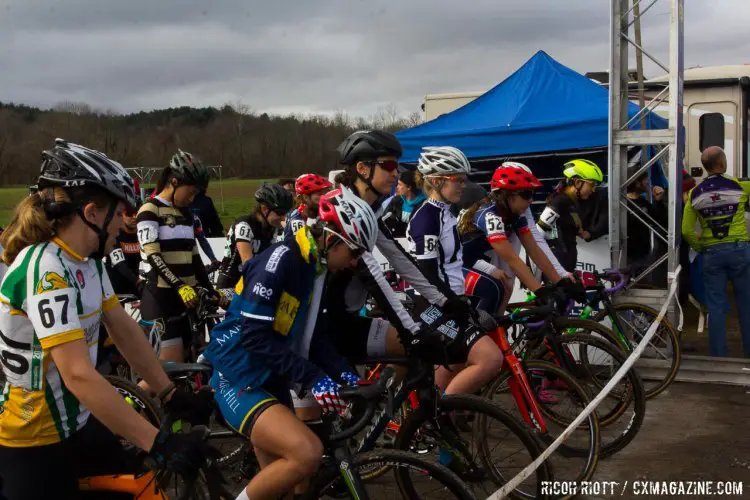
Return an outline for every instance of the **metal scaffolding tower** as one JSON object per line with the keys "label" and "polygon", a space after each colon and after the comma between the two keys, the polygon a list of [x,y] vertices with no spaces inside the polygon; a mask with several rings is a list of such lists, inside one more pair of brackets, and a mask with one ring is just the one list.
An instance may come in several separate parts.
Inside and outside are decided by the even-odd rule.
{"label": "metal scaffolding tower", "polygon": [[[658,0],[652,0],[644,9],[640,8],[641,0],[611,0],[611,48],[609,90],[610,119],[609,130],[609,238],[611,267],[624,267],[627,263],[627,215],[630,213],[651,228],[653,236],[663,239],[667,245],[668,251],[639,275],[637,281],[667,260],[669,281],[674,280],[674,272],[678,265],[682,204],[681,191],[684,138],[682,98],[683,86],[683,14],[684,0],[666,0],[670,6],[668,66],[639,44],[640,33],[635,38],[628,33],[632,25],[639,27],[640,17],[646,14]],[[626,187],[658,161],[667,162],[669,225],[665,229],[626,197]],[[632,117],[628,116],[629,90],[628,56],[631,45],[639,58],[642,54],[669,74],[669,85],[646,103],[639,113]],[[650,112],[665,101],[669,103],[669,128],[662,130],[643,130],[638,128],[639,120],[645,112]],[[628,148],[642,147],[645,154],[640,155],[640,169],[631,177],[627,179]],[[642,73],[638,78],[642,87]],[[651,299],[658,301],[658,294]],[[664,288],[662,297],[667,296]],[[649,242],[636,242],[643,245]]]}

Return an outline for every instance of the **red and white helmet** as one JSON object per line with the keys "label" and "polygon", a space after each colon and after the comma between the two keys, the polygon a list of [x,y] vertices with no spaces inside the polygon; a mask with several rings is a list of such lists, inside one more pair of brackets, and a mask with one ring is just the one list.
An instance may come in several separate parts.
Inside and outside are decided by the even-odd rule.
{"label": "red and white helmet", "polygon": [[490,186],[492,191],[499,190],[510,190],[514,191],[533,190],[542,187],[541,182],[531,173],[525,169],[517,166],[506,166],[503,164],[495,170],[491,179]]}
{"label": "red and white helmet", "polygon": [[332,183],[322,176],[315,174],[302,174],[295,180],[295,191],[298,196],[301,195],[310,194],[332,188]]}
{"label": "red and white helmet", "polygon": [[515,167],[520,168],[531,174],[532,172],[530,168],[525,164],[520,162],[508,161],[501,164],[501,167]]}
{"label": "red and white helmet", "polygon": [[378,232],[376,216],[370,206],[346,187],[342,187],[327,193],[321,197],[319,208],[319,219],[334,226],[337,235],[355,246],[371,252],[374,247]]}

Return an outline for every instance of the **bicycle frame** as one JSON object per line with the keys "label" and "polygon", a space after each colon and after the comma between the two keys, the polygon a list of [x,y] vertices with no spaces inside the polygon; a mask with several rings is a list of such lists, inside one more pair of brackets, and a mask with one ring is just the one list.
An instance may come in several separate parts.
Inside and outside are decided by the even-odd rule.
{"label": "bicycle frame", "polygon": [[87,477],[79,480],[79,490],[84,491],[118,492],[131,494],[137,500],[168,500],[168,495],[157,486],[157,476],[152,470],[141,475],[127,474],[122,474],[95,476]]}

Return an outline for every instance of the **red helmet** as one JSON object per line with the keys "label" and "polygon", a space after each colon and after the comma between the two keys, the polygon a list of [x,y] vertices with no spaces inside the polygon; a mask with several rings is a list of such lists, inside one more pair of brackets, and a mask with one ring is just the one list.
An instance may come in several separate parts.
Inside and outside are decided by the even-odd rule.
{"label": "red helmet", "polygon": [[295,186],[296,195],[302,195],[309,194],[332,188],[332,183],[322,176],[315,174],[303,174],[296,179]]}
{"label": "red helmet", "polygon": [[500,166],[495,171],[491,179],[490,186],[492,191],[501,189],[506,190],[518,191],[525,190],[533,190],[542,187],[541,182],[530,172],[520,167],[514,166]]}

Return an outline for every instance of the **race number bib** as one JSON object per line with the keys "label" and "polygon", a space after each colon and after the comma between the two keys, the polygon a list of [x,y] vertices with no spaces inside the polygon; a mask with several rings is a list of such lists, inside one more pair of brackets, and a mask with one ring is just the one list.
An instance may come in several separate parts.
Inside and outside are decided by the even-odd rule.
{"label": "race number bib", "polygon": [[137,224],[137,229],[138,239],[141,246],[144,246],[150,243],[158,242],[159,232],[159,223],[156,221],[144,221]]}
{"label": "race number bib", "polygon": [[298,219],[296,219],[291,221],[291,230],[292,234],[296,233],[299,229],[303,228],[305,224],[305,221]]}
{"label": "race number bib", "polygon": [[549,227],[553,227],[560,216],[552,207],[547,206],[543,211],[540,216],[540,221],[544,224]]}
{"label": "race number bib", "polygon": [[124,253],[123,253],[122,249],[115,249],[110,253],[109,257],[111,266],[113,267],[120,263],[125,261]]}
{"label": "race number bib", "polygon": [[77,300],[75,288],[66,288],[33,295],[28,300],[28,316],[33,325],[36,334],[43,346],[45,340],[59,334],[80,328],[76,305]]}
{"label": "race number bib", "polygon": [[495,214],[487,213],[485,216],[485,222],[487,235],[488,237],[497,236],[505,236],[505,227],[502,218]]}
{"label": "race number bib", "polygon": [[250,226],[247,222],[241,222],[236,225],[235,230],[235,239],[238,241],[245,241],[250,242],[253,240],[254,236],[253,232]]}
{"label": "race number bib", "polygon": [[436,235],[424,235],[424,246],[422,255],[417,255],[417,259],[429,259],[438,258],[439,254],[439,237]]}

